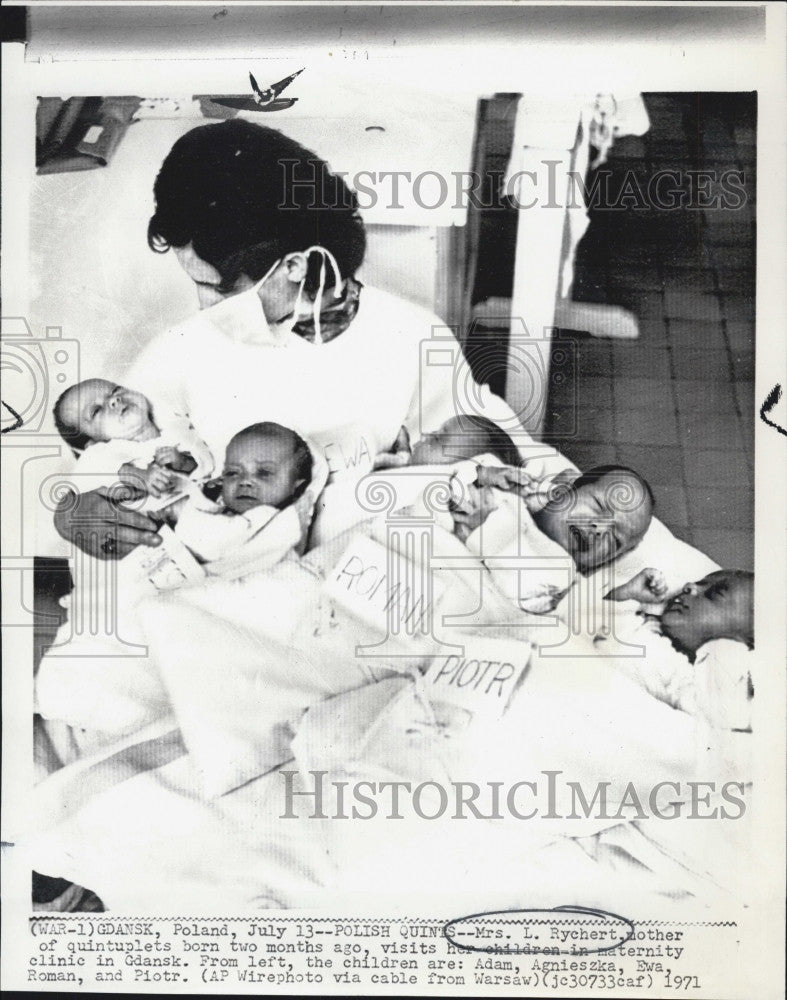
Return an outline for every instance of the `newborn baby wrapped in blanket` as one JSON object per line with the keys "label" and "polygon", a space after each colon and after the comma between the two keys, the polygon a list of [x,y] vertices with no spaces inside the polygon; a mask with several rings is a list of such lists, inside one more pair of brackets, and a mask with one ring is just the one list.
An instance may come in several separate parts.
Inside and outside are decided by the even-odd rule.
{"label": "newborn baby wrapped in blanket", "polygon": [[[196,488],[165,509],[164,516],[175,524],[175,535],[166,525],[161,528],[162,544],[156,549],[138,548],[119,562],[103,562],[81,555],[75,567],[75,588],[71,597],[72,619],[62,627],[51,650],[43,658],[36,681],[36,709],[44,719],[58,720],[82,732],[79,740],[84,749],[128,733],[171,711],[170,696],[147,643],[145,617],[156,618],[166,604],[166,593],[185,585],[199,591],[207,587],[207,575],[232,580],[253,572],[260,573],[290,558],[304,541],[311,513],[327,476],[323,461],[314,458],[303,441],[277,425],[256,425],[236,435],[228,448],[221,505],[209,500]],[[87,603],[99,621],[110,619],[110,627],[104,632],[79,628],[78,614]],[[173,608],[162,635],[179,630],[179,612]]]}
{"label": "newborn baby wrapped in blanket", "polygon": [[87,379],[65,390],[57,400],[53,413],[56,427],[78,457],[71,486],[77,494],[102,486],[113,487],[123,483],[146,498],[140,508],[146,511],[154,510],[169,503],[192,482],[203,483],[213,471],[213,457],[185,415],[154,404],[141,393],[102,379]]}
{"label": "newborn baby wrapped in blanket", "polygon": [[294,431],[271,422],[263,422],[245,428],[234,435],[227,446],[219,496],[213,501],[204,492],[192,491],[188,497],[168,509],[177,536],[206,567],[206,572],[212,576],[237,577],[246,570],[259,571],[274,565],[304,542],[315,504],[327,478],[325,463],[313,454],[308,444]]}
{"label": "newborn baby wrapped in blanket", "polygon": [[[753,692],[751,669],[753,644],[753,574],[741,571],[717,570],[694,583],[671,589],[660,570],[648,567],[626,583],[618,586],[606,596],[615,609],[614,635],[596,637],[596,647],[657,698],[674,708],[703,717],[720,728],[748,731],[751,725],[750,709]],[[620,644],[628,644],[630,655],[616,657],[616,653],[625,653]]]}
{"label": "newborn baby wrapped in blanket", "polygon": [[[686,579],[695,579],[718,568],[707,556],[678,539],[652,515],[657,502],[649,485],[635,470],[620,466],[599,466],[582,473],[569,469],[546,476],[536,460],[520,461],[512,441],[501,429],[480,418],[473,418],[469,430],[461,430],[458,417],[415,446],[410,461],[452,462],[449,484],[451,499],[445,512],[432,515],[437,522],[453,532],[488,568],[499,591],[507,596],[513,606],[531,613],[556,616],[559,621],[591,637],[608,634],[611,624],[611,606],[603,600],[609,591],[629,580],[657,559],[669,588],[681,587]],[[434,504],[416,501],[416,512],[427,516]]]}
{"label": "newborn baby wrapped in blanket", "polygon": [[[434,491],[427,487],[414,499],[413,516],[430,518],[439,527],[455,535],[490,571],[498,589],[522,610],[537,614],[550,610],[572,585],[573,564],[559,545],[537,529],[523,497],[512,489],[509,475],[521,486],[527,483],[528,495],[547,494],[549,485],[576,471],[565,459],[556,463],[554,456],[531,457],[524,463],[515,443],[503,429],[488,419],[477,416],[457,416],[449,419],[435,432],[426,435],[410,450],[404,427],[399,449],[391,458],[417,469],[421,477],[433,473],[435,485],[443,484],[449,502],[441,508],[434,505]],[[528,554],[527,565],[523,565],[523,549]],[[528,469],[525,475],[517,476],[520,469]]]}
{"label": "newborn baby wrapped in blanket", "polygon": [[[168,528],[163,528],[158,549],[137,549],[121,561],[103,562],[75,549],[73,566],[74,590],[63,603],[69,610],[69,620],[62,626],[38,670],[35,685],[35,707],[40,716],[49,721],[51,736],[66,726],[62,750],[71,753],[105,742],[166,712],[166,701],[157,673],[149,663],[136,618],[136,606],[144,595],[202,579],[204,573]],[[214,467],[212,455],[185,416],[154,404],[141,393],[102,379],[87,379],[67,389],[56,402],[53,413],[56,427],[78,457],[69,485],[76,494],[102,486],[135,507],[153,515],[206,482]],[[111,557],[117,542],[109,529],[100,546]]]}

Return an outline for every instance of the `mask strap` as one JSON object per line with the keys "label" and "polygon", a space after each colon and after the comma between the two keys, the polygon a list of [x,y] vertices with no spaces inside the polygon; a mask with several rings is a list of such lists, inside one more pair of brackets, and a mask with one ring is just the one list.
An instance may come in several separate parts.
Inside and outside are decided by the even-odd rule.
{"label": "mask strap", "polygon": [[[315,330],[315,343],[322,344],[320,318],[320,313],[326,280],[326,259],[330,262],[334,276],[334,299],[340,298],[342,293],[341,289],[342,279],[338,264],[333,254],[325,248],[320,246],[312,246],[305,251],[307,262],[311,253],[315,252],[321,254],[320,274],[317,292],[314,300],[312,312]],[[299,295],[296,301],[296,312],[301,300],[301,295],[304,283],[302,283],[299,291]]]}
{"label": "mask strap", "polygon": [[281,262],[281,258],[278,258],[254,287],[254,291],[257,291],[265,282],[275,270]]}
{"label": "mask strap", "polygon": [[306,278],[305,278],[300,282],[293,310],[293,316],[296,323],[300,316],[300,311],[303,300]]}
{"label": "mask strap", "polygon": [[325,256],[321,256],[320,276],[317,293],[313,305],[313,316],[315,331],[315,344],[322,344],[320,320],[320,314],[326,277]]}

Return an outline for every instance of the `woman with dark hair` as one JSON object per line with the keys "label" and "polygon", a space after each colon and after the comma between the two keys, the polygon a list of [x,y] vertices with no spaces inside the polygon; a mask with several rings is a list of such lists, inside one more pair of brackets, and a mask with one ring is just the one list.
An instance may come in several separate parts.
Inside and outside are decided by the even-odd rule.
{"label": "woman with dark hair", "polygon": [[[435,315],[392,294],[361,285],[354,275],[364,259],[366,239],[355,196],[322,159],[277,131],[239,119],[197,127],[177,141],[163,163],[154,186],[155,210],[148,227],[148,243],[156,253],[171,250],[196,286],[202,312],[154,340],[139,359],[128,381],[158,404],[188,415],[220,463],[226,443],[238,429],[264,419],[288,426],[322,450],[331,473],[311,538],[316,543],[367,516],[355,499],[355,484],[373,467],[375,456],[388,451],[404,425],[413,442],[457,413],[453,383],[460,347]],[[140,543],[158,544],[154,524],[136,512],[115,509],[100,491],[81,495],[78,515],[64,506],[55,517],[59,532],[99,558],[121,556]],[[512,428],[517,423],[509,407],[485,387],[471,386],[465,391],[485,415]],[[440,364],[431,363],[422,346],[439,332]]]}
{"label": "woman with dark hair", "polygon": [[[358,212],[356,198],[341,178],[331,173],[328,164],[279,132],[240,119],[194,129],[178,140],[165,160],[153,187],[156,209],[148,228],[148,243],[154,251],[165,252],[172,247],[187,272],[199,283],[207,271],[196,262],[208,264],[221,278],[197,285],[201,309],[262,279],[272,264],[288,253],[319,245],[331,251],[342,275],[351,280],[362,263],[366,247],[365,228]],[[316,291],[319,268],[313,265],[306,288],[312,295]],[[325,288],[333,287],[333,274],[329,274]]]}

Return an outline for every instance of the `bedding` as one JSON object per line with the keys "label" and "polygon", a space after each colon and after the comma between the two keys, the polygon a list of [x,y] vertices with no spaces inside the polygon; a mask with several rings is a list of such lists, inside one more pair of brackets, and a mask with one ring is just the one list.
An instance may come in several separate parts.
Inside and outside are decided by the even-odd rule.
{"label": "bedding", "polygon": [[[558,615],[536,616],[513,610],[481,561],[449,532],[433,525],[430,548],[408,552],[412,581],[429,559],[437,565],[430,628],[389,634],[391,600],[369,616],[331,587],[358,545],[386,548],[391,519],[369,520],[299,558],[293,553],[266,570],[246,563],[237,575],[139,598],[141,637],[149,652],[146,662],[158,685],[149,715],[142,711],[131,728],[117,728],[37,785],[33,820],[16,841],[36,871],[86,884],[115,912],[239,912],[268,907],[357,905],[371,891],[397,908],[452,899],[476,908],[525,905],[557,905],[555,885],[582,887],[582,904],[616,908],[635,889],[674,899],[698,899],[727,891],[730,852],[709,844],[721,825],[683,822],[679,839],[668,822],[616,817],[629,782],[643,788],[661,780],[681,783],[673,798],[686,805],[689,780],[747,782],[748,733],[726,732],[658,700],[596,648],[586,631],[569,629]],[[593,791],[600,780],[607,783],[610,818],[457,821],[313,820],[315,769],[339,780],[502,783],[542,779],[550,770]],[[423,677],[438,656],[462,655],[480,645],[492,650],[485,660],[501,662],[501,643],[524,668],[513,699],[501,717],[429,699]],[[653,546],[673,559],[678,579],[702,576],[711,560],[682,543],[657,522],[615,575],[626,579],[653,560]],[[397,865],[380,866],[380,856],[399,858]],[[438,789],[422,804],[433,809]],[[150,903],[159,884],[168,891]]]}
{"label": "bedding", "polygon": [[[682,782],[681,794],[666,794],[662,803],[689,798],[686,781],[722,779],[697,761],[699,744],[691,717],[661,704],[600,660],[578,656],[556,671],[554,661],[534,662],[505,720],[484,720],[472,732],[443,710],[429,711],[410,676],[391,676],[319,702],[302,717],[292,744],[296,757],[216,799],[204,795],[200,772],[179,731],[165,722],[50,776],[37,790],[30,831],[18,831],[17,843],[35,869],[89,885],[111,911],[122,913],[179,912],[244,912],[264,908],[381,905],[402,911],[560,905],[569,886],[575,902],[625,913],[628,900],[642,908],[642,893],[660,901],[705,902],[723,896],[742,870],[715,840],[743,832],[743,825],[630,819],[622,823],[615,815],[625,781],[647,789],[659,777]],[[455,820],[448,814],[428,821],[404,812],[403,820],[389,821],[383,809],[368,822],[337,818],[336,782],[432,782],[419,807],[426,816],[439,812],[438,786],[451,789],[454,782],[537,782],[544,813],[546,771],[562,772],[554,808],[562,816],[569,814],[568,780],[581,783],[589,799],[599,780],[609,780],[608,819],[477,819]],[[322,816],[317,815],[314,771],[321,772]],[[531,807],[526,791],[517,800],[520,811]],[[487,794],[480,804],[485,815],[489,810]],[[166,884],[165,899],[155,890]]]}

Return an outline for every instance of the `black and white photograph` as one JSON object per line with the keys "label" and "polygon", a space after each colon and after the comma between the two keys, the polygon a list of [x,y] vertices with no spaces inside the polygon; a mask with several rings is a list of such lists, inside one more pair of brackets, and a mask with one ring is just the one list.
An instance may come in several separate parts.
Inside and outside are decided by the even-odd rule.
{"label": "black and white photograph", "polygon": [[4,987],[31,991],[483,996],[778,997],[783,989],[785,533],[785,10],[778,4],[226,4],[28,5],[3,44],[2,448],[3,452]]}

